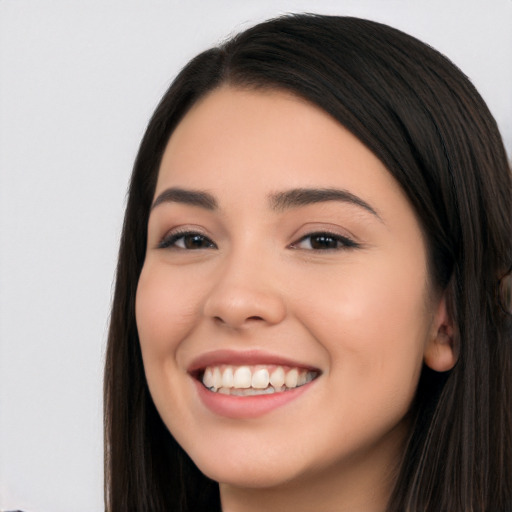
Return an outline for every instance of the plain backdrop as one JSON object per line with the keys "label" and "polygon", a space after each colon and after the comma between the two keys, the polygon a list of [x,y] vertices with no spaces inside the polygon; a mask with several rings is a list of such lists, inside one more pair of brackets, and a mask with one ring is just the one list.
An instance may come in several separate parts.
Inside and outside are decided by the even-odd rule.
{"label": "plain backdrop", "polygon": [[509,157],[512,153],[512,0],[301,0],[223,0],[118,0],[0,0],[0,510],[21,509],[30,512],[93,512],[102,510],[102,368],[111,294],[127,182],[135,153],[151,112],[176,73],[196,53],[261,20],[283,13],[303,11],[353,15],[385,22],[414,35],[448,55],[469,76],[485,98],[502,131]]}

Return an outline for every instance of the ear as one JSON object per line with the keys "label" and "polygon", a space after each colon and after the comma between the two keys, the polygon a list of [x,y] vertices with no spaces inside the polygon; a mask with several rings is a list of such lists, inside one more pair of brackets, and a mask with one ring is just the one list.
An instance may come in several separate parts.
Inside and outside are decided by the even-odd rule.
{"label": "ear", "polygon": [[456,363],[457,359],[455,344],[455,330],[452,316],[448,310],[446,296],[446,292],[441,298],[438,303],[425,349],[424,354],[424,361],[427,366],[438,372],[444,372],[452,369]]}

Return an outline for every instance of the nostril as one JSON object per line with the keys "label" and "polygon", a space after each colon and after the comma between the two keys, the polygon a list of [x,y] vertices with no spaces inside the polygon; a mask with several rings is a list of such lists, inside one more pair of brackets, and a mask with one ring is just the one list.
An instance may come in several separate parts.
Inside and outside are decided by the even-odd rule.
{"label": "nostril", "polygon": [[[263,321],[264,319],[263,317],[254,315],[246,318],[245,321]],[[220,316],[215,316],[214,318],[215,322],[221,323],[223,324],[228,323]]]}

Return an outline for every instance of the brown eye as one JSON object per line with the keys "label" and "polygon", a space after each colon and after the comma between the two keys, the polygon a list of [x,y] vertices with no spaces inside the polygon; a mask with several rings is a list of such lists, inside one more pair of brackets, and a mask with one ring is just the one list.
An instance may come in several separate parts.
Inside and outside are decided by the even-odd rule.
{"label": "brown eye", "polygon": [[189,233],[178,233],[172,234],[162,240],[158,247],[161,248],[174,248],[188,250],[207,249],[216,248],[216,245],[207,237],[199,233],[191,232]]}
{"label": "brown eye", "polygon": [[339,245],[339,241],[332,236],[320,234],[321,235],[315,235],[310,237],[310,244],[312,249],[336,249]]}
{"label": "brown eye", "polygon": [[302,238],[297,242],[290,246],[295,249],[318,250],[337,250],[358,247],[358,244],[349,238],[337,234],[327,233],[312,233]]}

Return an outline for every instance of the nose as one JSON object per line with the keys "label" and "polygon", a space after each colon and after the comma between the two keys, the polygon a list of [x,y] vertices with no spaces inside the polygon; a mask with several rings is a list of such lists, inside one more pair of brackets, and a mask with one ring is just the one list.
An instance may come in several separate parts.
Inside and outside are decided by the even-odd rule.
{"label": "nose", "polygon": [[204,315],[223,325],[232,329],[239,329],[248,327],[252,325],[275,325],[281,322],[286,316],[286,308],[284,299],[274,272],[268,266],[264,266],[261,262],[247,260],[238,264],[231,260],[221,271],[204,304]]}

